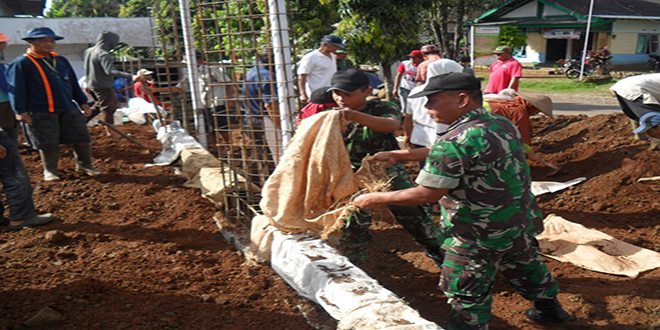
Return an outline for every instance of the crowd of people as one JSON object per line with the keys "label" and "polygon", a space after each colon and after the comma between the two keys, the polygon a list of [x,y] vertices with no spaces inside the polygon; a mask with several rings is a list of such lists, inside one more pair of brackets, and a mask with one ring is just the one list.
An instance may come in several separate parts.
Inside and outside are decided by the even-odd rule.
{"label": "crowd of people", "polygon": [[[366,246],[370,239],[371,216],[365,211],[381,205],[388,207],[396,219],[441,269],[440,286],[452,307],[448,328],[453,329],[486,328],[491,318],[492,286],[499,271],[523,297],[533,302],[533,307],[526,312],[527,318],[539,323],[559,323],[570,319],[557,299],[558,285],[539,256],[535,235],[543,231],[542,216],[531,190],[530,158],[558,172],[559,167],[545,160],[532,149],[530,116],[540,113],[553,117],[550,97],[520,94],[518,90],[523,66],[511,56],[511,47],[499,46],[492,52],[498,59],[490,65],[490,75],[484,90],[465,56],[456,61],[443,58],[435,45],[426,45],[411,51],[397,69],[393,93],[399,103],[373,98],[369,75],[345,58],[344,40],[329,34],[321,39],[319,47],[303,56],[297,66],[300,109],[298,122],[327,109],[340,110],[349,124],[343,135],[354,171],[368,155],[389,164],[392,191],[359,195],[353,202],[360,209],[347,219],[340,241],[342,251],[358,265],[366,260]],[[17,135],[19,122],[41,157],[44,181],[59,181],[58,162],[61,144],[73,145],[77,170],[92,177],[102,174],[92,165],[91,140],[86,124],[90,117],[102,112],[105,122],[113,124],[118,101],[138,97],[160,106],[168,107],[154,96],[159,92],[184,93],[191,89],[186,77],[173,86],[159,87],[153,80],[153,71],[143,68],[134,75],[116,69],[111,51],[119,42],[119,36],[111,32],[102,32],[96,44],[84,53],[85,87],[94,100],[86,96],[68,60],[54,51],[56,42],[62,38],[49,28],[41,27],[29,31],[23,39],[29,43],[28,51],[7,66],[0,65],[0,175],[10,209],[7,225],[12,229],[41,225],[52,221],[52,215],[36,213],[29,179],[18,152]],[[199,72],[202,89],[202,107],[219,119],[211,128],[226,132],[229,125],[227,109],[244,107],[245,121],[253,130],[262,131],[267,124],[277,130],[280,124],[273,70],[265,55],[256,59],[254,67],[245,74],[242,91],[235,88],[226,72],[219,66],[209,67],[199,59]],[[623,79],[612,87],[625,114],[635,121],[634,133],[660,138],[660,73]],[[404,165],[404,161],[420,161],[420,171],[414,183]],[[405,133],[405,148],[401,150],[395,134],[402,126]],[[432,218],[433,205],[440,205],[441,222],[437,225]],[[246,96],[245,105],[233,104],[239,92]],[[272,149],[260,151],[263,157],[275,157],[278,152]],[[0,33],[0,51],[6,45],[7,37]],[[267,169],[249,169],[251,174]],[[222,138],[229,142],[229,136],[223,133]],[[262,147],[268,143],[256,141]]]}

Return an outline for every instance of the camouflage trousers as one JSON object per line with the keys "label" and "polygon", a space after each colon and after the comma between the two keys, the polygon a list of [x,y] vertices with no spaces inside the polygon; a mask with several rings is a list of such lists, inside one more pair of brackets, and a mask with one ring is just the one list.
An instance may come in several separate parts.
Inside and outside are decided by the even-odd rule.
{"label": "camouflage trousers", "polygon": [[[420,206],[388,206],[388,208],[394,216],[397,222],[402,225],[407,232],[411,234],[414,240],[423,247],[428,256],[432,258],[439,267],[442,263],[444,253],[441,247],[442,239],[438,237],[438,230],[433,220],[425,208]],[[340,239],[340,249],[353,263],[360,264],[367,260],[367,254],[366,247],[372,236],[369,229],[372,221],[372,217],[368,212],[360,211],[352,214],[347,220]],[[409,175],[405,168],[402,164],[398,163],[388,168],[387,172],[391,179],[391,190],[401,190],[414,187]]]}
{"label": "camouflage trousers", "polygon": [[539,256],[536,239],[529,235],[523,234],[511,242],[511,246],[501,251],[478,247],[474,244],[453,242],[444,246],[446,254],[441,273],[439,286],[448,298],[448,302],[451,306],[450,319],[447,329],[487,329],[491,316],[492,297],[491,292],[497,271],[501,271],[509,284],[525,298],[529,300],[550,299],[554,298],[558,292],[558,285]]}

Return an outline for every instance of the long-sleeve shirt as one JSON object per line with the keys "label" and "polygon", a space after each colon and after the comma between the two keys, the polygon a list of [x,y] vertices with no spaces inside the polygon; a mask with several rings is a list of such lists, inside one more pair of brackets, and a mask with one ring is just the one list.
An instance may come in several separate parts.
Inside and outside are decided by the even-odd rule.
{"label": "long-sleeve shirt", "polygon": [[78,84],[78,80],[72,67],[67,59],[53,52],[49,59],[35,54],[29,54],[21,55],[12,62],[7,72],[7,79],[9,86],[9,100],[15,112],[19,114],[27,112],[60,112],[79,111],[74,101],[81,105],[87,103],[87,98]]}

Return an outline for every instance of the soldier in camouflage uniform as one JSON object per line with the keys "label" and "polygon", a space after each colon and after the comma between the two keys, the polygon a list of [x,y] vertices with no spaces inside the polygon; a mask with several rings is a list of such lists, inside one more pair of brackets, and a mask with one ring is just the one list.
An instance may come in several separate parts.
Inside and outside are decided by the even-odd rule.
{"label": "soldier in camouflage uniform", "polygon": [[417,178],[418,187],[395,192],[375,193],[359,196],[353,203],[362,209],[384,204],[407,205],[422,204],[438,199],[443,207],[440,228],[445,257],[440,278],[440,287],[444,292],[452,308],[448,329],[487,329],[491,315],[491,292],[497,271],[501,271],[508,281],[523,297],[534,302],[534,307],[526,312],[527,317],[538,323],[565,322],[569,317],[557,300],[558,286],[539,256],[534,235],[542,231],[541,213],[531,192],[531,175],[524,154],[520,135],[513,124],[505,118],[491,114],[481,107],[480,82],[472,76],[464,73],[450,73],[431,78],[424,90],[410,97],[428,96],[426,107],[429,114],[437,122],[451,125],[447,133],[437,140],[429,151],[394,151],[375,155],[380,160],[409,160],[427,153],[425,166]]}
{"label": "soldier in camouflage uniform", "polygon": [[[376,100],[369,101],[365,99],[371,94],[367,74],[357,69],[349,69],[344,71],[337,72],[332,79],[332,84],[328,91],[333,91],[333,97],[338,105],[344,109],[344,117],[352,122],[347,129],[344,137],[348,150],[353,170],[357,170],[360,166],[362,159],[367,156],[378,152],[398,149],[398,142],[392,133],[398,129],[401,124],[402,115],[395,103]],[[390,210],[398,222],[412,235],[416,242],[423,246],[429,256],[435,260],[439,266],[442,262],[443,255],[441,247],[437,237],[437,227],[424,209],[418,206],[391,206]],[[348,219],[340,240],[342,250],[352,261],[358,264],[366,260],[366,245],[372,236],[368,230],[372,220],[370,214],[359,212],[351,215]],[[410,188],[414,186],[407,172],[402,164],[395,164],[386,170],[392,179],[391,186],[393,190]]]}

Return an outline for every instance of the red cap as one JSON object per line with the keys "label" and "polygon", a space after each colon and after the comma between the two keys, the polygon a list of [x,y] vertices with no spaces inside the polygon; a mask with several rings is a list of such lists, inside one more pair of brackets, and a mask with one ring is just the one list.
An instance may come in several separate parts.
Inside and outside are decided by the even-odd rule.
{"label": "red cap", "polygon": [[410,57],[415,57],[422,58],[423,56],[422,52],[419,50],[413,50],[407,55]]}
{"label": "red cap", "polygon": [[9,38],[5,34],[0,32],[0,42],[8,42],[9,40]]}

